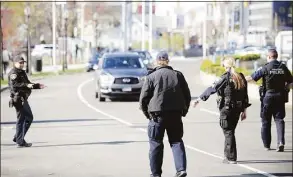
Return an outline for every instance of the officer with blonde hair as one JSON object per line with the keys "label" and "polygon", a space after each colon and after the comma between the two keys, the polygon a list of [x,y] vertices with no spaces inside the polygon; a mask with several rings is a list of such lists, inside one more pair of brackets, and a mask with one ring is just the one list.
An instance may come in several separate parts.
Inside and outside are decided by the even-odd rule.
{"label": "officer with blonde hair", "polygon": [[214,82],[212,86],[209,87],[194,101],[193,106],[195,107],[201,100],[206,101],[209,97],[211,95],[217,92],[218,96],[217,103],[220,113],[220,125],[223,131],[225,137],[224,158],[223,163],[233,164],[237,164],[237,151],[235,135],[235,130],[239,120],[241,114],[241,120],[246,119],[246,108],[250,106],[248,97],[247,88],[247,83],[243,74],[235,72],[235,61],[233,57],[228,57],[223,60],[223,65],[226,72],[222,75],[218,81]]}

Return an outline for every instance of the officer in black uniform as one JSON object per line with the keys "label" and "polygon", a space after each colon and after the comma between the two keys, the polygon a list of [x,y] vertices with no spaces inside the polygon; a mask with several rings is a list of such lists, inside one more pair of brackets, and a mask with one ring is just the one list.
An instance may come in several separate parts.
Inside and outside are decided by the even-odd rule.
{"label": "officer in black uniform", "polygon": [[234,58],[230,57],[224,59],[223,62],[226,72],[222,75],[218,81],[214,82],[214,84],[206,89],[194,102],[194,108],[201,100],[205,101],[213,94],[217,92],[218,96],[217,102],[220,113],[220,125],[223,131],[225,138],[224,155],[225,155],[223,163],[233,164],[237,164],[237,151],[235,135],[235,130],[239,120],[241,114],[241,120],[246,119],[246,108],[250,106],[248,97],[247,88],[247,83],[243,74],[242,73],[238,73],[234,70],[235,62]]}
{"label": "officer in black uniform", "polygon": [[33,115],[30,107],[28,101],[28,97],[29,97],[31,93],[31,89],[40,89],[44,88],[44,85],[37,83],[31,83],[28,78],[24,70],[23,69],[25,60],[20,56],[19,55],[15,57],[14,62],[14,66],[11,70],[8,75],[8,82],[10,90],[10,95],[11,99],[9,103],[10,107],[15,107],[15,108],[17,115],[16,129],[16,133],[13,139],[13,141],[17,143],[18,147],[28,147],[32,146],[32,143],[27,143],[24,139],[25,135],[27,132],[33,120]]}
{"label": "officer in black uniform", "polygon": [[157,54],[157,62],[158,66],[147,76],[140,95],[140,106],[145,116],[149,119],[148,132],[150,147],[149,155],[151,172],[152,172],[152,177],[160,177],[162,173],[163,151],[164,146],[163,141],[165,130],[167,131],[169,142],[172,149],[177,173],[176,172],[176,177],[183,177],[187,176],[186,169],[186,158],[185,147],[182,139],[183,135],[183,127],[182,116],[185,117],[188,111],[191,99],[189,87],[182,73],[173,69],[172,67],[168,66],[169,60],[168,54],[162,51]]}
{"label": "officer in black uniform", "polygon": [[246,76],[247,82],[252,80],[257,81],[262,78],[263,83],[260,89],[261,111],[261,119],[262,123],[261,134],[262,139],[265,150],[270,150],[271,140],[271,121],[273,115],[276,124],[277,132],[277,152],[283,152],[284,150],[285,140],[284,136],[285,132],[285,124],[284,120],[285,114],[285,104],[288,100],[288,95],[289,91],[288,86],[293,82],[293,78],[290,72],[286,66],[277,60],[278,54],[276,50],[272,49],[268,51],[267,61],[268,63],[261,67],[250,76]]}

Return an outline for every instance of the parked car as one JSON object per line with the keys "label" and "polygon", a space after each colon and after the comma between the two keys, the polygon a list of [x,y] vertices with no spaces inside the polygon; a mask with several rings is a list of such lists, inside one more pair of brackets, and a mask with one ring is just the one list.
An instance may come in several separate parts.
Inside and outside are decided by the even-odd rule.
{"label": "parked car", "polygon": [[143,62],[147,68],[148,69],[150,70],[154,68],[155,66],[155,62],[153,58],[148,51],[140,50],[132,50],[129,52],[135,52],[139,54],[143,61]]}
{"label": "parked car", "polygon": [[129,52],[118,52],[116,53],[107,53],[102,56],[99,61],[98,65],[95,66],[95,97],[99,99],[99,101],[103,102],[108,98],[112,99],[115,98],[132,97],[139,98],[142,86],[144,82],[145,77],[148,73],[147,69],[143,63],[142,59],[140,57],[137,53]]}
{"label": "parked car", "polygon": [[91,56],[89,60],[86,68],[87,72],[93,71],[94,69],[93,67],[96,65],[98,65],[99,59],[101,55],[102,54],[98,52],[96,48],[93,48],[91,54]]}

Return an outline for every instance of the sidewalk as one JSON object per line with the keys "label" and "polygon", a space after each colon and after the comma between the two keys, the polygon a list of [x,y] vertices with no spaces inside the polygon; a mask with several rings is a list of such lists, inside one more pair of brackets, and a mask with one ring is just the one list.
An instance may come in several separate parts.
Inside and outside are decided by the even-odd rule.
{"label": "sidewalk", "polygon": [[[76,64],[68,65],[68,70],[70,70],[86,68],[87,64],[88,63],[83,63],[85,64]],[[54,72],[55,71],[55,67],[51,66],[45,66],[42,68],[42,72],[39,73]],[[7,89],[8,87],[8,85],[1,85],[1,92]],[[7,73],[5,76],[4,74],[4,79],[7,79],[7,74],[9,73],[12,68],[8,68],[6,73]],[[62,71],[62,65],[56,65],[56,68],[59,70],[57,71]],[[38,78],[32,78],[31,81],[41,80],[44,77],[40,77]],[[35,71],[33,67],[32,72],[34,74],[39,72],[37,72]]]}

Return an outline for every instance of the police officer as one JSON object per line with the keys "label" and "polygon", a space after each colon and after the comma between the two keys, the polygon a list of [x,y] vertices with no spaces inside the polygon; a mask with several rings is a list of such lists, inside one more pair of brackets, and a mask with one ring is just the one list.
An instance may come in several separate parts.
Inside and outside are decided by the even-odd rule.
{"label": "police officer", "polygon": [[33,120],[33,115],[30,107],[28,101],[28,97],[29,97],[31,93],[31,89],[40,89],[44,88],[44,85],[37,83],[31,83],[28,78],[24,70],[23,69],[25,60],[20,56],[19,55],[15,57],[14,62],[14,66],[11,70],[8,75],[8,79],[10,91],[10,95],[11,99],[9,103],[10,107],[15,107],[15,108],[17,115],[16,129],[16,133],[13,139],[13,141],[17,143],[17,147],[31,147],[33,143],[27,143],[24,139],[25,135],[27,132]]}
{"label": "police officer", "polygon": [[171,66],[168,66],[169,60],[168,54],[162,50],[157,56],[157,67],[147,76],[142,89],[140,97],[140,107],[148,120],[149,118],[148,133],[150,148],[149,154],[151,174],[152,177],[160,177],[162,173],[163,151],[164,146],[163,141],[164,134],[166,129],[170,145],[172,149],[176,170],[176,177],[183,177],[187,176],[186,169],[186,156],[184,143],[182,139],[183,135],[183,129],[182,116],[185,117],[188,111],[191,99],[189,87],[182,73],[173,69]]}
{"label": "police officer", "polygon": [[234,70],[235,62],[234,58],[228,57],[223,60],[223,64],[225,68],[226,72],[222,75],[218,81],[214,82],[214,84],[206,89],[194,102],[194,108],[201,100],[205,101],[213,94],[217,92],[218,96],[217,102],[220,113],[220,125],[223,131],[225,137],[224,154],[224,158],[223,163],[233,164],[237,164],[237,151],[235,135],[235,130],[239,120],[241,114],[241,120],[246,119],[246,108],[250,106],[248,97],[247,88],[247,83],[243,74],[242,73],[238,73]]}
{"label": "police officer", "polygon": [[267,60],[268,63],[261,67],[250,76],[246,76],[247,82],[252,80],[257,81],[262,78],[263,83],[260,88],[261,106],[261,119],[262,123],[261,134],[262,139],[265,150],[270,150],[271,142],[271,121],[273,115],[276,124],[277,132],[277,152],[283,152],[284,150],[285,140],[284,136],[285,132],[285,124],[284,120],[285,114],[285,102],[287,102],[288,97],[288,93],[286,88],[286,84],[288,85],[293,82],[293,78],[287,67],[283,64],[277,60],[278,56],[277,50],[272,49],[268,51]]}

